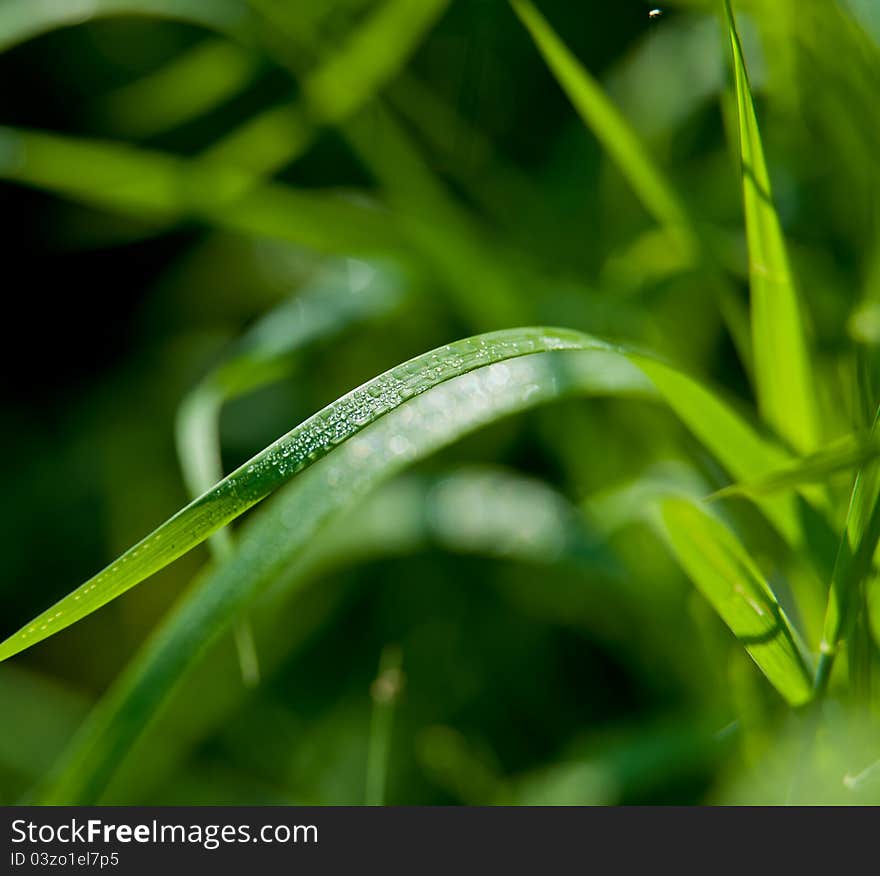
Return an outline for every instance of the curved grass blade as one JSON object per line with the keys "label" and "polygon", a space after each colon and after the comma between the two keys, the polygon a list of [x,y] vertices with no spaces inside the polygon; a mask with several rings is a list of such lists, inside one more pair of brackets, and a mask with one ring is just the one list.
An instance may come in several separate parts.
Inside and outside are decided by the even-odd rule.
{"label": "curved grass blade", "polygon": [[221,31],[241,29],[248,17],[247,4],[238,0],[66,0],[62,2],[35,2],[31,0],[5,0],[0,7],[0,52],[5,51],[23,42],[62,27],[76,25],[99,18],[130,15],[166,18],[182,21]]}
{"label": "curved grass blade", "polygon": [[746,496],[754,498],[784,491],[798,489],[808,485],[825,483],[832,476],[858,468],[880,456],[880,443],[849,438],[833,446],[803,458],[798,462],[751,482],[732,484],[712,494],[709,498],[714,500],[737,496]]}
{"label": "curved grass blade", "polygon": [[[633,390],[643,394],[646,388],[633,368],[626,377],[618,371],[610,380],[604,371],[614,350],[603,343],[576,333],[554,336],[530,329],[485,336],[465,342],[464,352],[475,368],[445,381],[437,379],[435,369],[442,366],[442,353],[436,351],[423,357],[418,380],[426,380],[425,367],[429,367],[430,386],[367,424],[304,471],[276,499],[244,526],[236,552],[228,562],[198,579],[95,710],[73,742],[49,787],[39,796],[42,801],[97,800],[120,759],[195,660],[299,555],[329,522],[384,481],[426,456],[497,419],[574,393]],[[371,384],[383,396],[384,385]]]}
{"label": "curved grass blade", "polygon": [[[737,480],[753,480],[779,469],[791,461],[788,453],[764,437],[711,391],[665,363],[640,355],[634,360],[658,388],[666,401],[687,426]],[[804,537],[800,518],[792,496],[775,495],[761,498],[759,507],[791,546],[803,545]]]}
{"label": "curved grass blade", "polygon": [[209,112],[242,91],[255,80],[261,66],[257,55],[220,38],[204,40],[172,60],[158,70],[123,86],[102,97],[95,109],[95,117],[108,122],[114,130],[127,137],[148,138],[164,133]]}
{"label": "curved grass blade", "polygon": [[[121,758],[200,654],[286,569],[290,568],[322,527],[381,483],[417,460],[498,418],[573,394],[650,395],[650,385],[639,372],[635,355],[578,333],[565,333],[560,337],[540,332],[553,351],[528,353],[491,364],[478,365],[475,370],[436,384],[384,414],[302,473],[268,507],[245,525],[236,551],[229,562],[198,579],[96,710],[78,735],[44,796],[45,802],[95,801]],[[730,429],[707,433],[713,450],[726,466],[740,458],[734,441],[742,428],[735,413],[719,402],[708,412],[712,421]],[[529,329],[479,337],[464,343],[477,351],[489,341],[515,338],[532,348],[537,330]],[[699,389],[691,408],[703,420],[699,402],[705,390],[683,376],[672,387],[679,398]],[[420,358],[435,380],[441,354],[436,352]]]}
{"label": "curved grass blade", "polygon": [[183,21],[219,31],[228,31],[240,29],[249,16],[247,4],[238,0],[86,0],[74,0],[64,3],[35,3],[30,0],[5,0],[0,10],[0,51],[5,51],[25,41],[59,28],[81,24],[95,19],[117,16],[145,16]]}
{"label": "curved grass blade", "polygon": [[531,328],[494,333],[460,341],[415,358],[384,373],[321,410],[265,449],[155,530],[87,582],[0,644],[1,661],[61,630],[110,601],[193,548],[304,469],[353,436],[376,419],[436,385],[494,363],[542,351],[608,348],[604,343],[574,331]]}
{"label": "curved grass blade", "polygon": [[[429,548],[543,565],[563,561],[593,577],[597,574],[612,576],[619,572],[611,554],[565,497],[546,484],[504,469],[469,466],[434,475],[405,474],[377,490],[363,503],[343,513],[269,585],[265,594],[250,607],[264,678],[272,678],[277,668],[288,661],[312,631],[326,621],[338,605],[339,591],[306,590],[334,570],[389,556],[406,556]],[[101,799],[106,802],[122,799],[134,802],[155,798],[154,789],[175,769],[186,753],[223,723],[248,694],[245,688],[231,684],[216,671],[215,655],[224,647],[220,642],[188,672],[156,722],[152,723],[128,753]],[[126,790],[119,798],[114,796],[116,786]],[[286,619],[279,628],[278,617]]]}
{"label": "curved grass blade", "polygon": [[[0,660],[6,659],[78,620],[151,575],[202,542],[295,475],[356,434],[372,421],[438,384],[487,365],[539,352],[566,350],[602,350],[609,354],[601,378],[612,389],[618,380],[628,392],[634,384],[633,365],[647,375],[669,405],[737,478],[755,477],[777,467],[783,452],[755,433],[734,411],[689,377],[664,364],[576,331],[564,329],[524,328],[491,333],[459,341],[417,357],[377,377],[337,400],[286,434],[183,509],[76,590],[0,644]],[[794,509],[778,496],[764,506],[769,518],[784,532],[796,534],[798,524]],[[590,374],[593,385],[600,376]]]}
{"label": "curved grass blade", "polygon": [[793,630],[772,592],[746,551],[730,530],[689,501],[671,498],[662,506],[662,514],[672,547],[682,567],[779,693],[794,707],[806,703],[812,696],[812,680]]}
{"label": "curved grass blade", "polygon": [[[268,313],[235,344],[226,359],[201,381],[180,405],[176,422],[177,449],[185,481],[191,496],[195,498],[208,491],[223,478],[219,429],[220,414],[224,403],[288,375],[294,368],[296,351],[311,342],[336,332],[356,321],[386,315],[402,298],[401,277],[389,267],[348,260],[325,270],[313,285]],[[247,621],[243,618],[235,628],[235,637],[243,679],[248,686],[255,686],[259,679],[259,666],[253,634]],[[215,562],[224,562],[233,551],[232,535],[228,527],[217,531],[207,541]]]}
{"label": "curved grass blade", "polygon": [[753,351],[756,386],[760,409],[767,422],[800,453],[810,453],[819,445],[819,423],[816,408],[816,392],[803,316],[790,267],[782,230],[774,205],[770,181],[741,45],[729,0],[724,0],[724,12],[732,52],[739,123],[745,220],[749,253]]}
{"label": "curved grass blade", "polygon": [[698,249],[698,244],[686,211],[678,196],[658,168],[635,132],[594,79],[566,46],[530,0],[510,0],[514,10],[528,31],[554,75],[585,123],[602,143],[647,209],[679,245],[684,255],[693,259]]}
{"label": "curved grass blade", "polygon": [[255,186],[252,174],[205,160],[183,158],[156,151],[112,142],[0,127],[0,177],[96,206],[159,222],[195,219],[233,231],[291,241],[319,251],[345,255],[397,251],[404,249],[394,218],[361,195],[357,200],[333,194],[300,191],[284,185],[266,183]]}
{"label": "curved grass blade", "polygon": [[223,361],[201,380],[179,407],[176,425],[177,448],[186,483],[193,497],[201,495],[222,479],[219,439],[219,416],[223,405],[256,389],[286,377],[295,369],[297,352],[313,342],[333,335],[355,323],[385,317],[403,300],[405,285],[401,272],[389,265],[348,259],[327,267],[311,285],[269,312],[232,346]]}

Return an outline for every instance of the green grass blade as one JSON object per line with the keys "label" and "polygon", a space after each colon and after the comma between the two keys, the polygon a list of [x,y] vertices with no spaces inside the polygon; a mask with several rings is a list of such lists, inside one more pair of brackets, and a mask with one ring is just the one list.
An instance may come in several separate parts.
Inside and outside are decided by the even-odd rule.
{"label": "green grass blade", "polygon": [[[851,632],[848,628],[857,594],[870,573],[880,538],[880,464],[875,460],[862,467],[855,478],[846,521],[832,573],[815,685],[819,696],[826,691],[836,657],[840,649],[841,639]],[[880,424],[879,413],[871,434],[876,437]]]}
{"label": "green grass blade", "polygon": [[255,80],[260,68],[258,56],[222,39],[214,38],[202,41],[158,70],[115,90],[101,98],[95,110],[96,117],[109,123],[114,131],[131,138],[149,138],[168,131],[209,112],[239,93]]}
{"label": "green grass blade", "polygon": [[[232,559],[198,579],[94,712],[73,743],[50,786],[41,795],[42,802],[97,799],[122,756],[198,656],[316,539],[323,527],[386,480],[422,458],[499,418],[575,393],[603,391],[611,386],[602,370],[612,352],[607,345],[579,334],[558,336],[535,330],[519,330],[470,340],[454,348],[456,357],[465,355],[476,369],[444,381],[436,379],[436,369],[443,366],[443,351],[426,354],[418,371],[419,384],[430,374],[432,386],[369,423],[302,473],[280,495],[244,526]],[[615,391],[620,392],[627,381],[619,373],[613,378]],[[364,387],[386,388],[374,381]],[[402,379],[409,376],[404,365]]]}
{"label": "green grass blade", "polygon": [[[226,359],[201,381],[180,406],[176,421],[177,449],[185,482],[192,497],[198,497],[223,478],[219,425],[222,408],[228,401],[287,376],[294,368],[296,351],[309,343],[337,332],[356,321],[384,316],[402,299],[401,278],[387,267],[349,259],[326,269],[312,285],[266,314],[233,347]],[[253,634],[249,623],[242,618],[235,629],[235,638],[243,680],[249,687],[255,686],[259,678],[259,668]],[[224,562],[234,550],[230,529],[224,528],[211,535],[207,543],[216,562]]]}
{"label": "green grass blade", "polygon": [[0,6],[0,52],[5,51],[25,41],[59,28],[75,25],[98,18],[129,15],[158,17],[182,21],[221,31],[240,29],[248,19],[247,5],[239,0],[86,0],[68,0],[64,2],[35,2],[31,0],[5,0]]}
{"label": "green grass blade", "polygon": [[772,592],[746,551],[730,530],[689,501],[672,499],[663,504],[662,514],[672,547],[680,563],[696,586],[745,648],[762,672],[785,699],[794,707],[806,703],[812,695],[812,681],[793,630]]}
{"label": "green grass blade", "polygon": [[604,348],[604,344],[577,332],[534,328],[501,332],[459,341],[406,362],[377,377],[334,402],[286,434],[182,510],[92,578],[0,644],[0,660],[4,660],[76,622],[161,569],[197,545],[340,444],[349,440],[373,421],[434,386],[493,363],[548,350]]}
{"label": "green grass blade", "polygon": [[[322,527],[385,480],[430,453],[498,418],[573,394],[650,395],[650,387],[635,364],[648,360],[578,333],[565,333],[558,337],[533,330],[516,330],[487,337],[503,343],[515,340],[523,355],[490,365],[484,357],[475,371],[441,382],[380,417],[302,473],[277,498],[245,525],[235,553],[228,562],[197,581],[96,710],[74,742],[44,798],[45,802],[94,801],[142,729],[208,644],[227,630],[235,618],[292,565]],[[737,424],[736,414],[717,401],[719,420],[733,427],[731,433],[708,433],[713,448],[725,464],[737,456],[733,440],[748,426]],[[705,391],[684,375],[675,385],[659,381],[663,397],[670,385],[679,398],[690,390],[700,399]],[[435,381],[440,352],[420,358]],[[680,409],[702,420],[704,412],[696,402]],[[484,336],[464,343],[479,351],[488,339]],[[526,348],[538,349],[542,346],[555,351],[525,354]]]}
{"label": "green grass blade", "polygon": [[[267,680],[301,648],[308,635],[335,608],[344,589],[303,592],[330,572],[379,558],[404,556],[430,549],[548,565],[562,559],[591,576],[617,572],[611,556],[567,499],[548,485],[505,469],[467,466],[431,475],[405,474],[374,492],[368,499],[335,519],[304,553],[291,562],[250,610],[260,653],[262,676]],[[219,641],[186,675],[156,722],[152,723],[130,751],[102,799],[114,800],[114,786],[126,787],[125,800],[143,801],[198,743],[223,724],[249,694],[244,687],[232,684],[216,670],[216,660],[226,652]],[[68,739],[79,721],[65,733]],[[48,764],[38,774],[46,775]]]}
{"label": "green grass blade", "polygon": [[[762,439],[728,407],[692,379],[640,354],[630,353],[582,333],[564,329],[523,328],[491,333],[460,341],[418,357],[375,378],[310,417],[186,507],[88,581],[0,644],[0,661],[44,639],[94,611],[195,547],[299,472],[405,401],[440,383],[496,362],[549,350],[605,350],[619,361],[606,363],[608,375],[589,374],[593,385],[601,378],[613,393],[618,381],[631,392],[633,374],[620,370],[620,358],[644,370],[679,416],[733,473],[747,477],[769,471],[781,452]],[[776,500],[766,510],[777,525],[786,530],[797,525],[793,509],[785,517],[784,507]]]}
{"label": "green grass blade", "polygon": [[274,237],[325,252],[343,254],[399,251],[403,245],[392,216],[360,197],[357,201],[334,194],[300,191],[278,184],[255,185],[251,174],[204,160],[191,160],[124,144],[0,127],[0,177],[45,190],[81,202],[141,218],[159,221],[194,219],[245,234]]}
{"label": "green grass blade", "polygon": [[[648,357],[635,357],[636,363],[650,378],[679,417],[712,452],[736,480],[755,480],[782,468],[792,460],[788,453],[763,436],[713,392],[676,369]],[[759,503],[764,513],[791,546],[798,546],[804,544],[800,518],[792,496],[764,496]]]}
{"label": "green grass blade", "polygon": [[[409,0],[388,0],[369,16],[341,48],[326,53],[326,58],[312,71],[301,75],[301,99],[296,105],[275,107],[259,114],[206,151],[205,157],[247,169],[259,176],[270,175],[307,151],[321,125],[342,123],[383,89],[403,67],[421,40],[446,9],[449,0],[425,0],[416,4]],[[262,11],[276,30],[283,31],[285,22],[284,11],[275,6],[266,6]],[[315,40],[311,33],[305,41],[311,49]],[[285,56],[285,65],[296,68],[295,64]]]}
{"label": "green grass blade", "polygon": [[404,65],[422,38],[446,10],[450,0],[421,0],[415,3],[410,0],[385,0],[378,10],[354,35],[338,54],[327,61],[303,82],[303,93],[309,105],[322,121],[329,123],[339,122],[365,103],[385,85]]}
{"label": "green grass blade", "polygon": [[403,299],[406,285],[400,272],[388,265],[349,259],[328,266],[310,285],[266,314],[232,346],[223,361],[201,380],[180,406],[176,424],[177,446],[185,481],[192,496],[201,495],[222,479],[218,426],[221,409],[227,402],[288,376],[295,370],[298,352],[311,343],[335,335],[351,325],[387,316]]}
{"label": "green grass blade", "polygon": [[402,691],[404,680],[402,669],[402,653],[399,646],[386,646],[381,655],[378,673],[371,688],[371,694],[373,701],[367,759],[365,799],[366,805],[380,806],[385,804],[393,718],[396,705]]}
{"label": "green grass blade", "polygon": [[683,204],[654,161],[634,130],[606,95],[595,80],[565,45],[546,20],[529,0],[511,0],[514,10],[528,31],[552,72],[587,126],[591,129],[620,169],[645,207],[681,246],[686,255],[693,256],[697,249],[697,242]]}
{"label": "green grass blade", "polygon": [[733,496],[747,496],[753,498],[796,489],[812,484],[822,484],[835,475],[858,468],[880,456],[880,443],[849,438],[804,458],[793,464],[753,481],[733,484],[714,493],[711,499],[721,499]]}
{"label": "green grass blade", "polygon": [[819,423],[816,408],[817,396],[801,307],[795,287],[780,222],[773,203],[772,191],[742,49],[729,0],[724,0],[725,17],[732,51],[739,123],[745,220],[749,253],[753,351],[756,387],[760,409],[767,422],[800,453],[808,453],[816,449],[819,442]]}

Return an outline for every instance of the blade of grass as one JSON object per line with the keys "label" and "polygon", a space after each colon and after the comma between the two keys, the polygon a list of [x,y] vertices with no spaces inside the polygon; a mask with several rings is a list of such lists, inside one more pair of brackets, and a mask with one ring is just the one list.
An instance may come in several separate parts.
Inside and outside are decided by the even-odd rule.
{"label": "blade of grass", "polygon": [[99,18],[115,16],[146,16],[178,20],[221,31],[241,30],[249,18],[247,5],[239,0],[67,0],[63,2],[35,2],[31,0],[6,0],[0,7],[0,52],[5,51],[23,42],[59,28],[76,25]]}
{"label": "blade of grass", "polygon": [[0,177],[86,203],[158,222],[195,219],[237,232],[292,241],[320,251],[343,254],[401,251],[404,247],[393,217],[363,197],[345,198],[337,194],[299,191],[279,184],[254,185],[251,174],[199,159],[188,160],[156,151],[117,143],[0,127]]}
{"label": "blade of grass", "polygon": [[[494,362],[484,356],[473,371],[436,384],[358,430],[356,437],[333,446],[333,451],[306,469],[271,503],[243,527],[236,552],[227,563],[200,576],[91,715],[73,741],[54,776],[39,797],[43,802],[97,800],[122,757],[193,663],[251,602],[312,543],[324,526],[387,479],[434,451],[496,419],[575,392],[601,390],[608,382],[599,370],[609,348],[590,339],[582,342],[591,352],[534,352]],[[469,353],[491,350],[483,337]],[[542,337],[512,334],[524,342]],[[429,357],[421,366],[437,367]],[[614,380],[620,392],[620,377]]]}
{"label": "blade of grass", "polygon": [[371,688],[371,696],[373,701],[367,759],[365,801],[366,805],[379,806],[385,805],[389,754],[393,718],[397,701],[400,696],[404,682],[402,670],[402,652],[398,646],[386,646],[381,654],[378,673]]}
{"label": "blade of grass", "polygon": [[207,113],[242,91],[255,80],[260,68],[259,57],[221,38],[211,38],[198,43],[156,71],[123,86],[102,97],[94,110],[95,118],[107,122],[122,135],[134,138],[149,138],[168,131]]}
{"label": "blade of grass", "polygon": [[729,0],[724,0],[724,14],[732,52],[739,123],[745,219],[749,253],[753,351],[757,392],[760,409],[768,423],[799,452],[808,453],[816,449],[819,442],[819,427],[816,406],[816,392],[803,316],[790,267],[781,225],[773,203],[771,186],[741,44]]}
{"label": "blade of grass", "polygon": [[795,634],[774,595],[744,548],[730,530],[689,501],[671,498],[662,506],[662,514],[673,550],[688,575],[775,688],[793,706],[804,705],[812,696],[811,679]]}
{"label": "blade of grass", "polygon": [[[636,383],[631,364],[645,372],[674,411],[737,477],[756,476],[770,470],[783,452],[759,436],[724,403],[687,376],[640,353],[633,353],[572,329],[522,328],[486,334],[459,341],[415,358],[388,371],[332,403],[283,436],[178,513],[88,581],[0,644],[1,661],[54,634],[144,580],[212,535],[299,472],[350,439],[372,422],[430,389],[472,371],[519,357],[550,351],[604,351],[606,373],[588,375],[594,386],[601,379],[612,393],[618,384],[630,393]],[[769,500],[766,513],[783,531],[797,524],[791,509],[781,503],[782,497]]]}
{"label": "blade of grass", "polygon": [[759,497],[778,492],[797,489],[807,485],[824,483],[832,476],[858,468],[880,456],[880,443],[849,437],[832,446],[805,457],[796,463],[751,482],[733,484],[715,492],[710,498],[714,500],[737,496]]}
{"label": "blade of grass", "polygon": [[[229,562],[199,578],[107,695],[78,734],[41,799],[45,802],[95,801],[118,764],[198,657],[227,629],[235,617],[292,564],[323,526],[382,482],[424,456],[497,419],[572,394],[646,395],[648,388],[626,352],[575,332],[555,336],[534,330],[516,330],[469,340],[467,350],[485,352],[506,339],[507,355],[522,351],[522,355],[489,364],[484,354],[475,370],[436,384],[380,417],[305,471],[268,507],[245,525],[236,552]],[[734,444],[737,428],[730,433],[717,432],[712,440],[725,462],[738,457]],[[431,382],[438,380],[436,370],[446,349],[420,358]],[[736,415],[719,403],[715,421],[736,427]],[[686,378],[674,386],[679,396],[688,390]],[[548,351],[526,353],[538,340]]]}
{"label": "blade of grass", "polygon": [[[251,614],[261,653],[261,668],[267,681],[329,620],[345,587],[319,592],[312,588],[334,571],[379,558],[405,556],[428,549],[511,559],[524,563],[551,564],[563,560],[585,575],[615,574],[612,559],[568,501],[548,485],[500,468],[466,467],[430,476],[407,474],[380,488],[361,504],[343,513],[268,586],[265,595],[253,604]],[[122,799],[133,802],[155,799],[154,790],[198,743],[223,724],[248,695],[245,688],[230,683],[216,667],[226,654],[222,639],[185,675],[156,722],[152,723],[127,754],[102,798],[102,803]],[[122,797],[114,797],[115,787],[126,788]]]}
{"label": "blade of grass", "polygon": [[632,128],[605,94],[600,86],[566,46],[547,21],[529,0],[511,0],[513,9],[530,34],[541,54],[584,122],[601,142],[646,208],[680,246],[684,254],[692,258],[696,255],[698,244],[686,211],[679,197],[669,184]]}
{"label": "blade of grass", "polygon": [[[665,363],[646,357],[637,357],[634,361],[650,378],[679,417],[705,446],[709,448],[736,480],[753,480],[779,469],[790,462],[790,455],[758,432],[711,391]],[[759,503],[763,512],[790,545],[798,547],[803,545],[804,537],[799,514],[792,496],[773,495],[760,498]]]}
{"label": "blade of grass", "polygon": [[271,108],[251,119],[205,152],[206,158],[244,168],[259,176],[266,176],[282,168],[305,152],[322,126],[342,123],[384,88],[405,64],[421,40],[446,9],[450,0],[427,0],[417,3],[406,0],[388,0],[367,18],[340,49],[318,46],[324,59],[312,71],[302,72],[299,53],[291,50],[286,41],[314,50],[316,38],[313,34],[290,33],[283,7],[262,3],[258,6],[273,32],[283,33],[285,40],[279,60],[301,78],[300,103]]}
{"label": "blade of grass", "polygon": [[548,350],[608,348],[606,344],[574,331],[531,328],[496,333],[459,341],[406,362],[377,377],[332,403],[286,434],[191,503],[87,582],[0,644],[0,662],[66,627],[112,600],[190,550],[307,467],[362,430],[366,425],[432,387],[493,363]]}
{"label": "blade of grass", "polygon": [[[880,539],[880,464],[875,459],[861,468],[854,481],[846,522],[833,568],[815,682],[817,697],[825,696],[836,657],[840,649],[841,639],[849,634],[853,618],[853,603],[858,607],[858,594],[871,570]],[[872,437],[878,435],[879,412],[872,429]]]}
{"label": "blade of grass", "polygon": [[[186,484],[193,499],[209,490],[223,478],[219,429],[221,410],[226,403],[244,394],[288,375],[295,367],[295,352],[310,342],[337,332],[354,321],[385,316],[402,297],[401,278],[387,267],[349,260],[324,270],[312,286],[268,313],[237,342],[223,362],[210,372],[184,400],[179,408],[176,423],[177,450]],[[259,679],[259,665],[253,633],[246,619],[242,617],[234,630],[243,681],[249,686],[255,686]],[[218,563],[224,562],[234,550],[229,528],[216,531],[207,541],[213,558]]]}
{"label": "blade of grass", "polygon": [[606,95],[601,87],[566,46],[530,0],[510,0],[515,11],[529,32],[545,61],[586,125],[597,137],[646,209],[660,225],[668,239],[667,245],[679,251],[673,261],[681,268],[702,258],[714,274],[713,285],[719,308],[746,372],[753,372],[753,352],[740,299],[722,271],[710,237],[695,225],[685,205],[667,177],[657,165],[634,129]]}
{"label": "blade of grass", "polygon": [[405,283],[400,271],[381,263],[346,260],[328,266],[308,287],[270,311],[235,343],[221,362],[205,376],[180,404],[176,424],[177,447],[186,485],[195,499],[224,477],[220,461],[219,420],[222,407],[228,402],[293,373],[297,364],[297,352],[310,344],[338,333],[350,325],[387,316],[405,296]]}

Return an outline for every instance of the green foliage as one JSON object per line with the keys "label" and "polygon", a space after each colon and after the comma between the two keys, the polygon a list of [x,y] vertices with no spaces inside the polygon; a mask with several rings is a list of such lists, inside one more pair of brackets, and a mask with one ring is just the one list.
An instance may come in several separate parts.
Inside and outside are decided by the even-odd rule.
{"label": "green foliage", "polygon": [[732,52],[740,136],[745,219],[748,242],[752,332],[757,396],[763,416],[798,451],[807,452],[816,448],[820,428],[815,407],[816,392],[801,306],[796,291],[778,215],[774,206],[772,190],[741,45],[729,0],[723,1]]}
{"label": "green foliage", "polygon": [[[876,152],[880,53],[871,12],[860,3],[673,4],[661,18],[635,22],[613,4],[587,9],[548,0],[479,5],[445,0],[99,0],[87,3],[0,3],[0,61],[9,82],[34,78],[38,100],[0,99],[0,177],[16,220],[8,249],[34,276],[11,296],[10,322],[26,347],[3,441],[9,476],[0,663],[0,802],[81,803],[545,803],[877,801],[879,463],[876,442],[878,253]],[[93,372],[68,366],[94,356]]]}
{"label": "green foliage", "polygon": [[771,682],[788,702],[795,706],[804,704],[812,694],[811,676],[807,670],[790,624],[773,594],[744,548],[725,526],[693,505],[682,500],[669,500],[663,504],[663,517],[674,549],[682,565],[696,585]]}

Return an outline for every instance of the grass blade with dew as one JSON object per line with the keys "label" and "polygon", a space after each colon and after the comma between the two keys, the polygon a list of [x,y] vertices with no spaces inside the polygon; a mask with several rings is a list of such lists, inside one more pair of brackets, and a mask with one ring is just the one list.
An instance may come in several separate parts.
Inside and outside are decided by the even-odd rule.
{"label": "grass blade with dew", "polygon": [[378,674],[371,687],[371,695],[373,702],[369,735],[366,772],[365,803],[371,806],[380,806],[385,804],[393,717],[397,702],[403,689],[404,679],[402,668],[402,652],[399,646],[389,645],[384,648],[380,658]]}
{"label": "grass blade with dew", "polygon": [[[472,371],[530,354],[563,350],[602,350],[611,356],[605,363],[608,375],[589,375],[593,384],[600,378],[613,384],[619,379],[629,392],[633,384],[633,366],[648,376],[666,402],[737,478],[755,477],[777,466],[785,453],[759,436],[739,415],[691,378],[658,361],[571,329],[522,328],[501,331],[459,341],[409,360],[353,390],[297,426],[179,512],[72,593],[0,644],[0,661],[44,639],[100,607],[195,547],[281,485],[366,427],[372,421],[435,386]],[[767,516],[785,533],[798,525],[795,513],[780,496],[765,503]]]}
{"label": "grass blade with dew", "polygon": [[[198,383],[179,406],[176,422],[177,449],[185,482],[192,498],[200,496],[223,478],[219,429],[221,410],[227,402],[284,377],[294,370],[296,351],[314,341],[334,334],[352,323],[387,315],[403,296],[401,274],[390,267],[348,259],[326,268],[311,286],[267,313],[234,345],[225,359]],[[234,630],[243,681],[253,687],[259,679],[259,666],[253,635],[247,620],[241,619]],[[211,535],[207,542],[213,558],[218,564],[228,559],[234,549],[230,529],[224,528]]]}
{"label": "grass blade with dew", "polygon": [[238,30],[243,28],[249,17],[248,5],[240,0],[85,0],[70,0],[66,2],[35,2],[31,0],[5,0],[0,6],[0,52],[8,50],[23,42],[59,28],[81,24],[95,19],[120,16],[143,16],[172,19],[220,31]]}
{"label": "grass blade with dew", "polygon": [[607,344],[577,332],[561,329],[528,328],[498,332],[459,341],[410,360],[377,377],[332,403],[283,436],[182,510],[92,578],[0,644],[0,660],[6,659],[81,619],[189,551],[293,477],[376,420],[409,400],[444,382],[496,363],[544,351],[576,349],[609,349]]}
{"label": "grass blade with dew", "polygon": [[681,200],[666,179],[635,132],[594,79],[557,35],[547,21],[529,0],[510,0],[514,10],[528,31],[552,72],[585,123],[601,142],[646,208],[678,244],[684,255],[693,258],[699,247],[689,218]]}
{"label": "grass blade with dew", "polygon": [[[474,371],[437,384],[384,414],[302,473],[280,495],[244,527],[231,561],[198,578],[100,704],[80,731],[41,798],[46,802],[95,802],[120,761],[194,662],[274,580],[295,562],[323,526],[371,492],[376,486],[430,453],[499,418],[571,395],[651,396],[651,385],[640,371],[648,359],[578,333],[566,333],[552,342],[553,349],[481,365]],[[685,422],[692,428],[708,421],[719,429],[705,432],[713,451],[727,467],[737,468],[748,463],[769,464],[775,453],[770,445],[764,460],[757,451],[761,437],[748,438],[748,428],[733,410],[701,388],[683,374],[677,382],[664,381],[662,368],[655,381],[664,400],[677,402],[679,415],[695,414],[699,423]],[[497,339],[532,341],[537,330],[513,330],[468,341],[477,347]],[[742,455],[735,442],[743,436],[755,443]],[[691,393],[690,405],[680,402]]]}
{"label": "grass blade with dew", "polygon": [[255,187],[251,174],[201,159],[185,159],[169,154],[118,143],[12,128],[0,128],[0,177],[91,205],[159,223],[193,218],[231,231],[291,241],[321,252],[350,255],[402,251],[404,240],[397,230],[394,217],[361,195],[355,200],[336,193],[298,191],[286,185],[265,183]]}
{"label": "grass blade with dew", "polygon": [[[861,468],[855,478],[845,525],[833,568],[815,682],[817,696],[823,696],[826,691],[842,638],[849,634],[854,604],[858,607],[859,590],[864,587],[866,577],[870,574],[880,538],[880,463],[875,458]],[[877,436],[880,417],[878,412],[872,431],[872,436]]]}
{"label": "grass blade with dew", "polygon": [[330,264],[305,288],[270,311],[232,345],[224,359],[203,378],[181,403],[176,422],[177,447],[186,485],[195,498],[222,479],[219,442],[219,418],[221,409],[226,403],[289,375],[296,369],[296,353],[313,342],[333,336],[350,325],[385,317],[402,301],[405,294],[405,282],[401,271],[388,264],[347,259]]}
{"label": "grass blade with dew", "polygon": [[[393,372],[425,389],[402,399],[396,386],[389,392],[383,376],[342,400],[349,411],[354,400],[383,406],[350,430],[351,438],[333,431],[321,446],[325,452],[243,528],[233,557],[220,567],[212,568],[197,579],[89,717],[39,797],[43,802],[97,800],[131,745],[198,657],[311,545],[325,526],[392,476],[433,452],[498,419],[575,393],[647,392],[637,368],[608,368],[620,356],[609,345],[578,333],[551,334],[532,329],[508,331],[469,340],[454,347],[455,355],[464,354],[473,368],[443,381],[436,374],[450,348],[430,353]],[[323,412],[325,418],[341,410],[339,401]],[[276,453],[263,456],[269,467],[279,461]],[[369,388],[380,390],[378,397],[370,396]],[[289,456],[281,464],[294,464]]]}
{"label": "grass blade with dew", "polygon": [[768,585],[742,545],[727,527],[687,500],[671,499],[663,504],[662,514],[671,545],[682,567],[779,693],[793,706],[804,705],[812,696],[812,680],[796,635]]}
{"label": "grass blade with dew", "polygon": [[725,19],[732,51],[739,125],[745,219],[748,244],[754,366],[759,407],[766,421],[800,453],[809,453],[817,448],[820,434],[816,402],[817,396],[801,304],[798,298],[778,215],[774,206],[771,186],[742,48],[729,0],[723,0]]}

